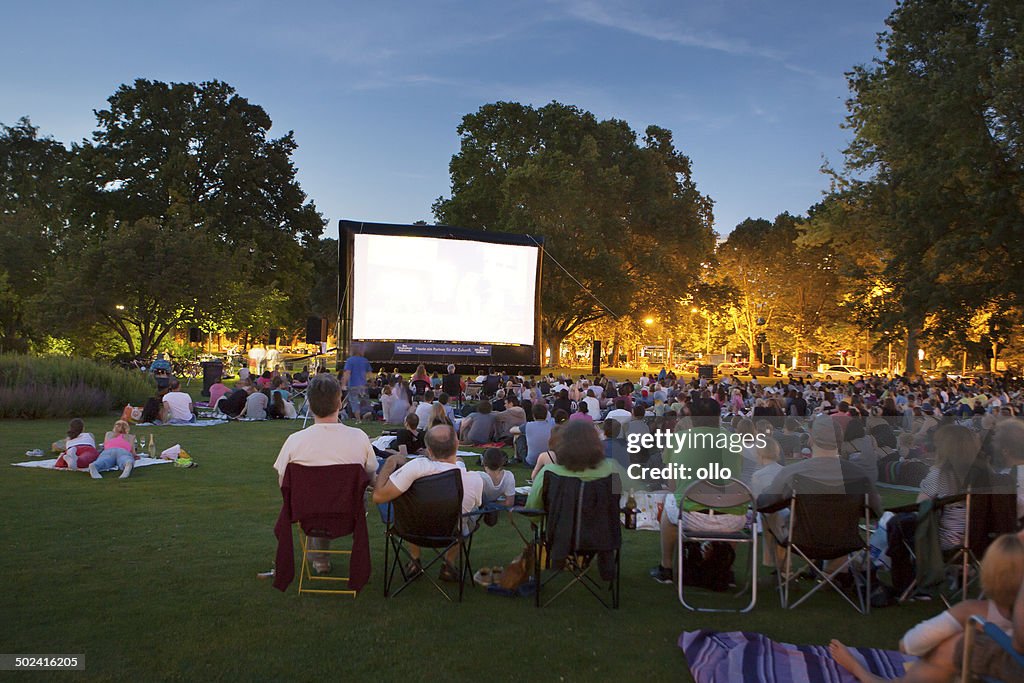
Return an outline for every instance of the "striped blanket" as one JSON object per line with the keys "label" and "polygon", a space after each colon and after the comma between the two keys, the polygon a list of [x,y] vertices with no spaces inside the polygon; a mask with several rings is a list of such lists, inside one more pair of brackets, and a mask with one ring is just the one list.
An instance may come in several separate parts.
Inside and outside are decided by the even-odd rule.
{"label": "striped blanket", "polygon": [[[799,646],[776,642],[761,634],[742,632],[720,632],[701,630],[683,632],[678,643],[683,650],[696,683],[712,683],[742,681],[757,681],[761,683],[854,683],[856,679],[832,659],[826,646],[814,645]],[[862,661],[870,672],[887,680],[904,675],[906,665],[915,658],[893,651],[865,648],[849,648]]]}

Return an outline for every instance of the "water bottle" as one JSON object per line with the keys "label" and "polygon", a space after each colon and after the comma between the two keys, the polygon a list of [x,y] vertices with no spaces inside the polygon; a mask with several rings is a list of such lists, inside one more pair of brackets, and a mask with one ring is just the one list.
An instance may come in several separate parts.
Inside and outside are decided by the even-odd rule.
{"label": "water bottle", "polygon": [[156,449],[154,436],[151,431],[148,438],[148,447],[149,457],[155,459],[156,457]]}

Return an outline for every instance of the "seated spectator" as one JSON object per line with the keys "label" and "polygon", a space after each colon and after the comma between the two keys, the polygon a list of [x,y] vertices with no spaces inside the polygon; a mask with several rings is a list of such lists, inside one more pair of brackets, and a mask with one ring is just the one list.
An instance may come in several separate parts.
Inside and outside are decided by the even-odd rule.
{"label": "seated spectator", "polygon": [[257,389],[261,391],[266,389],[270,389],[272,384],[272,373],[268,370],[264,371],[256,381],[256,385]]}
{"label": "seated spectator", "polygon": [[400,452],[404,445],[407,454],[413,455],[422,453],[425,448],[425,444],[422,432],[418,429],[419,425],[419,417],[414,413],[409,413],[406,417],[402,429],[398,431],[396,438],[391,447],[392,451]]}
{"label": "seated spectator", "polygon": [[[439,425],[444,425],[455,426],[445,409],[445,405],[439,402],[435,402],[432,406],[426,424],[427,431],[433,427]],[[443,394],[441,396],[447,396]]]}
{"label": "seated spectator", "polygon": [[526,508],[543,508],[543,491],[545,475],[549,473],[564,477],[574,477],[587,481],[593,481],[612,475],[619,476],[619,485],[614,488],[618,491],[625,480],[624,472],[618,464],[604,456],[598,433],[590,425],[580,422],[568,422],[560,428],[558,462],[548,464],[537,474],[526,502]]}
{"label": "seated spectator", "polygon": [[883,454],[878,447],[874,437],[866,433],[864,420],[855,417],[847,424],[844,434],[844,439],[841,449],[842,455],[849,457],[850,461],[860,465],[868,477],[873,483],[877,482],[878,474],[878,463]]}
{"label": "seated spectator", "polygon": [[408,387],[404,381],[400,379],[391,386],[391,394],[392,398],[386,422],[390,424],[403,424],[406,416],[412,408],[411,403],[411,396]]}
{"label": "seated spectator", "polygon": [[194,423],[196,419],[193,402],[190,395],[180,390],[180,382],[175,378],[171,378],[169,385],[169,391],[163,397],[164,410],[163,421],[174,424]]}
{"label": "seated spectator", "polygon": [[552,411],[563,410],[567,416],[572,414],[575,410],[575,406],[568,396],[568,389],[563,388],[558,391],[558,397],[553,401]]}
{"label": "seated spectator", "polygon": [[73,418],[69,423],[66,433],[66,439],[53,444],[53,450],[62,451],[55,464],[56,468],[86,469],[98,458],[99,454],[93,434],[84,431],[84,421],[80,418]]}
{"label": "seated spectator", "polygon": [[[330,374],[318,374],[311,379],[308,386],[307,403],[314,417],[313,425],[291,434],[285,441],[273,466],[278,473],[280,486],[289,463],[307,466],[324,466],[344,464],[357,464],[363,466],[371,482],[375,479],[378,463],[374,450],[365,432],[338,422],[341,406],[341,388],[335,376]],[[311,558],[316,573],[329,573],[331,568],[327,556],[323,554],[314,554]],[[329,548],[329,539],[309,537],[310,549],[325,550]]]}
{"label": "seated spectator", "polygon": [[[372,499],[375,504],[389,503],[407,491],[417,479],[458,468],[461,472],[463,487],[462,512],[467,515],[482,503],[483,483],[478,472],[468,472],[458,464],[457,457],[458,440],[453,428],[445,425],[435,427],[426,433],[427,457],[419,458],[407,462],[399,455],[390,457],[379,472]],[[459,575],[456,566],[459,549],[456,545],[447,553],[445,562],[440,571],[440,579],[450,581],[459,581]],[[407,544],[412,560],[406,570],[406,575],[415,575],[423,571],[420,562],[420,548],[412,544]],[[471,531],[470,524],[464,523],[463,532],[468,535]]]}
{"label": "seated spectator", "polygon": [[643,405],[635,404],[632,411],[631,419],[623,425],[623,437],[629,439],[631,435],[639,435],[650,434],[650,430],[646,422],[646,412]]}
{"label": "seated spectator", "polygon": [[568,417],[570,421],[582,421],[593,424],[594,420],[589,413],[589,406],[586,402],[582,401],[578,403],[578,410]]}
{"label": "seated spectator", "polygon": [[[691,501],[683,502],[683,494],[692,481],[680,477],[677,483],[675,492],[667,496],[660,523],[661,563],[650,571],[651,577],[660,583],[673,584],[673,569],[677,535],[677,524],[681,515],[686,528],[705,531],[736,532],[746,525],[746,508],[719,510],[714,514],[709,514],[709,510]],[[720,424],[721,410],[719,403],[712,398],[700,398],[692,403],[691,412],[692,427],[688,431],[691,437],[684,441],[674,450],[667,449],[663,457],[666,464],[677,464],[687,468],[691,472],[716,464],[729,469],[735,478],[742,469],[742,455],[715,443],[722,432]]]}
{"label": "seated spectator", "polygon": [[209,387],[209,398],[208,405],[211,407],[215,407],[220,398],[227,394],[230,390],[223,382],[223,378],[219,378],[216,382]]}
{"label": "seated spectator", "polygon": [[244,410],[246,405],[246,401],[253,388],[248,379],[240,379],[236,384],[234,390],[220,399],[216,407],[218,411],[231,418],[237,418]]}
{"label": "seated spectator", "polygon": [[778,442],[780,449],[780,454],[783,462],[787,462],[800,452],[803,447],[806,435],[801,430],[799,421],[792,417],[784,419],[782,431],[773,433],[774,439]]}
{"label": "seated spectator", "polygon": [[[828,415],[820,415],[813,420],[811,427],[811,457],[799,460],[783,467],[757,499],[757,508],[777,508],[791,499],[794,493],[794,479],[800,477],[812,487],[819,486],[821,490],[831,492],[841,489],[848,493],[867,493],[873,514],[880,516],[882,512],[881,499],[875,487],[858,465],[839,458],[840,425]],[[769,528],[778,538],[788,537],[788,519],[780,515],[775,515],[768,518]]]}
{"label": "seated spectator", "polygon": [[[963,633],[966,628],[974,628],[969,623],[970,617],[979,616],[1013,635],[1013,648],[1019,652],[1024,652],[1024,583],[1024,543],[1017,535],[1007,534],[996,539],[988,548],[981,563],[981,578],[982,592],[988,599],[962,601],[937,616],[920,623],[905,634],[898,644],[901,652],[919,657],[907,670],[903,680],[945,682],[953,680],[960,672],[963,656]],[[993,675],[1004,681],[1020,681],[1021,669],[997,646],[980,638],[976,641],[979,648],[972,658],[972,675]],[[867,672],[858,659],[839,640],[832,640],[829,647],[830,652],[837,663],[851,673],[862,683],[876,683],[887,680]]]}
{"label": "seated spectator", "polygon": [[[755,500],[768,488],[775,477],[783,468],[779,461],[781,451],[780,446],[775,439],[767,438],[764,447],[759,447],[755,449],[758,460],[759,467],[752,477],[750,488]],[[784,556],[784,552],[770,533],[765,533],[762,538],[763,542],[762,564],[773,567],[782,566],[781,560]],[[777,512],[765,514],[766,519],[775,515],[785,516],[789,512],[785,510]],[[782,528],[784,525],[775,519],[775,528]]]}
{"label": "seated spectator", "polygon": [[531,473],[531,479],[535,480],[539,473],[545,465],[558,462],[557,453],[559,446],[559,436],[564,425],[555,425],[551,430],[548,449],[538,455],[536,462]]}
{"label": "seated spectator", "polygon": [[605,416],[605,420],[612,419],[619,421],[621,426],[625,426],[632,418],[632,414],[631,411],[626,409],[626,402],[621,396],[615,400],[614,408]]}
{"label": "seated spectator", "polygon": [[506,406],[504,410],[496,414],[496,440],[506,441],[512,437],[512,428],[521,426],[527,422],[527,417],[524,408],[519,405],[519,400],[513,395],[507,395],[505,401]]}
{"label": "seated spectator", "polygon": [[487,443],[493,443],[495,438],[496,415],[492,411],[490,401],[482,400],[477,407],[477,411],[464,418],[460,428],[463,439],[466,443],[477,445]]}
{"label": "seated spectator", "polygon": [[457,428],[459,424],[455,414],[454,409],[450,403],[450,395],[443,391],[438,396],[437,401],[442,407],[450,423]]}
{"label": "seated spectator", "polygon": [[415,404],[414,412],[419,419],[419,424],[425,426],[429,420],[432,410],[434,399],[433,393],[431,390],[427,390],[420,401]]}
{"label": "seated spectator", "polygon": [[613,419],[609,420],[605,419],[602,424],[604,438],[603,442],[605,457],[614,461],[619,464],[623,469],[627,468],[631,463],[630,455],[628,454],[626,441],[621,435],[622,427],[620,422]]}
{"label": "seated spectator", "polygon": [[[962,493],[971,486],[982,482],[987,485],[989,480],[985,464],[979,461],[980,444],[977,435],[961,425],[949,424],[936,431],[934,440],[936,451],[935,463],[921,482],[918,502],[928,499],[937,499]],[[902,513],[895,516],[887,526],[893,588],[897,594],[902,594],[914,579],[916,574],[912,557],[904,542],[906,538],[913,546],[917,524],[917,513]],[[967,511],[965,501],[945,505],[939,518],[939,539],[941,550],[946,551],[961,547],[966,531]]]}
{"label": "seated spectator", "polygon": [[245,390],[246,391],[245,404],[241,412],[238,414],[237,419],[263,420],[267,419],[267,409],[269,402],[267,395],[262,392],[257,390],[253,384],[247,383]]}
{"label": "seated spectator", "polygon": [[504,411],[506,408],[506,393],[504,389],[498,389],[492,401],[491,402],[492,412],[496,413]]}
{"label": "seated spectator", "polygon": [[523,436],[522,438],[525,442],[525,461],[531,468],[535,465],[539,454],[549,449],[549,442],[553,421],[549,421],[547,408],[544,403],[535,403],[532,410],[534,420],[522,426]]}
{"label": "seated spectator", "polygon": [[483,506],[494,505],[501,505],[505,507],[513,507],[515,503],[515,478],[512,472],[505,469],[505,453],[499,448],[487,448],[481,456],[483,471],[478,473],[483,483],[482,494],[482,502]]}

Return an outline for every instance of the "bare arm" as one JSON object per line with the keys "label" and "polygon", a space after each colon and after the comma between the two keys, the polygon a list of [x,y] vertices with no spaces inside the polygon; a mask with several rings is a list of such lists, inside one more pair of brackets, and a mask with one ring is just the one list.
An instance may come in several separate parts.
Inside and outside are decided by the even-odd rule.
{"label": "bare arm", "polygon": [[1014,650],[1019,653],[1024,653],[1024,582],[1023,580],[1015,601],[1012,614],[1013,634],[1012,642]]}

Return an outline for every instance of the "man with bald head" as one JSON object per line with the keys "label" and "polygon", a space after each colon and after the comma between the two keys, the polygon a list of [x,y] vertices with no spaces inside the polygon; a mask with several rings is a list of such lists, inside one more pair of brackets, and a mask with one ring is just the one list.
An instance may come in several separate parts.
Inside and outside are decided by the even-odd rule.
{"label": "man with bald head", "polygon": [[[483,482],[479,475],[469,473],[457,457],[458,440],[453,426],[440,423],[427,431],[425,439],[427,456],[408,460],[400,454],[392,456],[386,461],[378,474],[377,483],[372,499],[375,504],[389,503],[405,493],[417,479],[456,469],[460,471],[463,488],[461,511],[467,514],[482,504]],[[458,573],[454,566],[457,561],[458,551],[457,545],[446,553],[446,563],[441,570],[441,579],[458,581]],[[419,573],[420,547],[407,543],[413,560],[412,573]],[[463,531],[468,534],[471,530],[464,525]]]}

